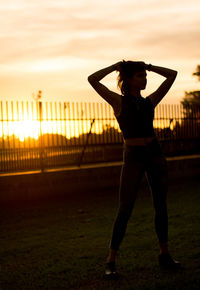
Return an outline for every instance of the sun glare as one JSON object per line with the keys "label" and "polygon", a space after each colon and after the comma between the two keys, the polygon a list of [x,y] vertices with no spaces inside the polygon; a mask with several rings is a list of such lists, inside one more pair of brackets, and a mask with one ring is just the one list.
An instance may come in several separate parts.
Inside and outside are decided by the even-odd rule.
{"label": "sun glare", "polygon": [[36,121],[29,120],[25,121],[19,121],[17,124],[16,121],[13,125],[13,128],[16,136],[18,137],[21,142],[25,140],[25,138],[29,138],[27,137],[33,138],[36,140],[37,140],[40,134],[40,125],[39,121]]}
{"label": "sun glare", "polygon": [[[102,138],[101,134],[105,131],[104,137],[107,136],[107,132],[120,132],[118,123],[114,117],[113,112],[107,104],[94,104],[73,103],[69,106],[64,103],[52,103],[36,101],[37,102],[0,102],[0,113],[3,121],[0,122],[0,137],[2,140],[6,140],[6,144],[13,144],[13,146],[23,146],[25,147],[34,145],[39,146],[42,144],[46,146],[57,145],[67,144],[67,139],[78,138],[85,141],[86,134],[91,133],[95,139]],[[159,129],[170,128],[172,131],[178,120],[169,114],[169,109],[170,108],[162,106],[161,110],[156,111],[156,117],[154,121],[154,128]],[[183,116],[179,115],[179,124],[181,124],[180,120]],[[165,118],[161,118],[162,114]]]}

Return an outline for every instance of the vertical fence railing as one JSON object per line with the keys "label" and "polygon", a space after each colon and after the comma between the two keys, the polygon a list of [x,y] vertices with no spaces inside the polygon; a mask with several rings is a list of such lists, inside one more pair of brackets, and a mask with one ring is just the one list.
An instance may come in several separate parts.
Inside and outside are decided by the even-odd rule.
{"label": "vertical fence railing", "polygon": [[[2,172],[37,168],[43,170],[47,167],[51,167],[84,162],[84,154],[89,154],[97,148],[102,148],[107,145],[119,145],[123,143],[123,138],[113,111],[111,107],[107,103],[49,102],[35,101],[37,102],[16,102],[0,101],[0,115],[1,119],[0,132],[0,171]],[[154,128],[160,140],[181,140],[196,139],[200,138],[200,106],[187,106],[168,104],[160,104],[155,108]]]}

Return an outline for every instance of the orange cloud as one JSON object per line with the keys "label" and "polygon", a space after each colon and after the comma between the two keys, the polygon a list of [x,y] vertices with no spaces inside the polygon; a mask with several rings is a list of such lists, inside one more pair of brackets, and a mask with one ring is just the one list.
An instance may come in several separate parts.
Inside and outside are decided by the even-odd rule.
{"label": "orange cloud", "polygon": [[193,0],[189,2],[185,0],[168,1],[148,0],[141,1],[131,0],[105,1],[77,0],[73,1],[55,0],[40,1],[36,0],[15,0],[0,4],[1,15],[0,24],[0,39],[1,43],[0,66],[0,76],[3,81],[0,91],[1,96],[13,96],[17,90],[17,95],[25,96],[36,87],[47,90],[47,97],[52,97],[56,95],[72,95],[80,99],[83,94],[90,96],[92,92],[87,83],[87,75],[91,72],[121,59],[137,59],[154,62],[158,65],[170,66],[180,71],[174,89],[177,96],[184,93],[187,88],[184,84],[188,83],[182,80],[188,79],[193,87],[190,77],[199,60],[200,33],[199,16],[200,0]]}

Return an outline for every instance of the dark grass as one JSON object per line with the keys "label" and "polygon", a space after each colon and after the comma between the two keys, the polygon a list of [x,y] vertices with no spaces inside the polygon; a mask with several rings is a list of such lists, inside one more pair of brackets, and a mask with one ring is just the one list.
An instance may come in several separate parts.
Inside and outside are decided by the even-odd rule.
{"label": "dark grass", "polygon": [[159,251],[154,226],[154,213],[151,196],[140,193],[137,199],[133,213],[128,225],[127,232],[120,249],[117,261],[118,270],[120,274],[120,279],[116,281],[105,281],[104,276],[104,265],[107,254],[108,246],[118,201],[117,190],[107,190],[103,192],[94,192],[70,195],[57,199],[34,201],[2,206],[1,213],[0,254],[1,265],[0,278],[2,290],[13,289],[124,289],[200,289],[200,237],[199,233],[200,211],[200,180],[196,179],[182,180],[170,185],[168,197],[169,227],[169,235],[171,254],[183,264],[184,270],[177,272],[161,271],[158,266],[158,257]]}

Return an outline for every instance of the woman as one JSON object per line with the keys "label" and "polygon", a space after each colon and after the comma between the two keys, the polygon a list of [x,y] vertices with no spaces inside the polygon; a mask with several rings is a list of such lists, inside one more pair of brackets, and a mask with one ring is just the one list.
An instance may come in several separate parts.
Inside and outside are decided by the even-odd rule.
{"label": "woman", "polygon": [[[168,221],[166,197],[168,180],[167,175],[167,163],[155,134],[153,127],[154,109],[166,94],[172,85],[177,75],[177,71],[162,67],[135,61],[120,61],[115,64],[100,70],[94,73],[88,77],[88,81],[101,97],[102,97],[112,106],[124,138],[123,164],[121,172],[119,195],[119,208],[114,224],[109,253],[106,263],[105,276],[115,278],[117,274],[115,265],[116,255],[125,233],[127,224],[133,208],[140,182],[145,172],[148,178],[152,193],[155,212],[155,227],[159,243],[160,252],[158,258],[160,266],[164,268],[176,269],[181,267],[179,261],[174,261],[169,253],[168,246]],[[166,78],[156,91],[144,99],[141,95],[141,91],[145,89],[147,82],[147,77],[146,70],[154,72],[159,74]],[[100,83],[100,80],[115,70],[119,72],[118,79],[118,86],[121,90],[121,95],[111,91],[107,87]]]}

